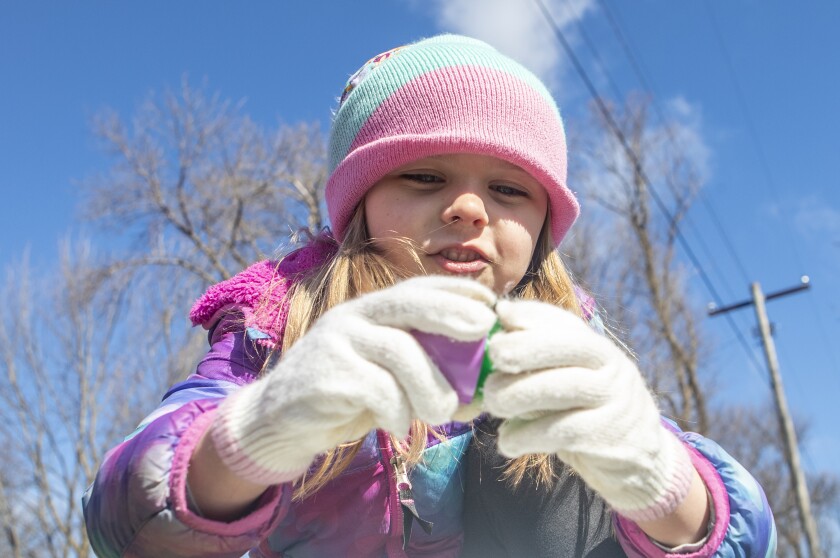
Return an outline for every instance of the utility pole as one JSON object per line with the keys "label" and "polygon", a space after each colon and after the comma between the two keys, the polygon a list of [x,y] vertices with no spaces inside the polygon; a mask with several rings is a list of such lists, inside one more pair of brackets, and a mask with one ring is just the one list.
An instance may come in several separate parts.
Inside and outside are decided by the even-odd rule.
{"label": "utility pole", "polygon": [[751,284],[752,299],[720,308],[710,305],[708,316],[713,316],[749,306],[754,306],[770,375],[771,385],[774,395],[779,424],[783,439],[787,462],[789,467],[790,481],[795,493],[800,520],[805,534],[811,558],[825,558],[820,546],[815,522],[811,510],[805,478],[801,468],[798,446],[795,430],[789,412],[780,375],[777,356],[765,307],[765,301],[802,291],[810,288],[810,279],[806,276],[802,276],[800,285],[779,291],[765,296],[758,281]]}

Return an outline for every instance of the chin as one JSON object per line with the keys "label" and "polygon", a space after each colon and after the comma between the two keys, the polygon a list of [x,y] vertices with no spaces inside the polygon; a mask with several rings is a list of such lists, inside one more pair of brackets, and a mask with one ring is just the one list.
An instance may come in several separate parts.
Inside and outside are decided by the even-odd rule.
{"label": "chin", "polygon": [[492,278],[485,278],[477,277],[478,282],[484,286],[490,289],[499,296],[503,296],[507,294],[503,286],[498,285],[496,281]]}

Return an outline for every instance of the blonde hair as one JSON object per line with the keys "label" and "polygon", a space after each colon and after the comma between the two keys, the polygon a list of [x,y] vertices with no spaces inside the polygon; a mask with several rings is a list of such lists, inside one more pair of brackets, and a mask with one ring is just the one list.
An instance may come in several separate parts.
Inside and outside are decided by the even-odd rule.
{"label": "blonde hair", "polygon": [[[391,286],[410,273],[395,269],[368,237],[364,215],[364,201],[357,208],[333,257],[316,270],[291,286],[289,293],[289,311],[281,351],[287,351],[324,312],[337,305],[365,293]],[[579,315],[581,310],[569,275],[553,245],[547,224],[541,234],[527,272],[510,296],[553,303]],[[341,473],[350,463],[361,447],[363,439],[339,445],[321,456],[316,468],[299,480],[294,495],[295,499],[300,500],[314,493]],[[536,454],[509,460],[503,476],[517,486],[527,474],[532,474],[536,482],[549,484],[556,478],[555,461],[551,456]],[[401,440],[391,435],[392,446],[410,467],[420,461],[430,435],[443,441],[445,437],[432,426],[420,421],[413,421],[409,440]],[[416,252],[407,241],[406,246],[417,260]]]}

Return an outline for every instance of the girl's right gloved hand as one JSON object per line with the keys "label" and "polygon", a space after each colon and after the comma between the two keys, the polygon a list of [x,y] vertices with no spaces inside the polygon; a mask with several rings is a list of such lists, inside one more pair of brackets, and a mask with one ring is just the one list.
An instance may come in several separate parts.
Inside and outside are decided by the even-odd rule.
{"label": "girl's right gloved hand", "polygon": [[371,429],[380,428],[402,437],[407,436],[413,418],[437,425],[450,421],[459,405],[458,396],[409,331],[418,330],[468,342],[485,338],[497,319],[492,307],[497,299],[491,290],[470,279],[441,276],[428,276],[409,279],[342,304],[326,312],[263,378],[237,391],[220,406],[210,433],[221,460],[241,478],[268,485],[294,480],[306,471],[316,456],[340,444],[364,437]]}

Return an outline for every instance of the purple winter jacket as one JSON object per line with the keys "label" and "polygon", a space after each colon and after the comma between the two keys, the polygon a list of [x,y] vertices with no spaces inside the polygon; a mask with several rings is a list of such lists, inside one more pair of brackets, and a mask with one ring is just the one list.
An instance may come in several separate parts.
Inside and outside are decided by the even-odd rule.
{"label": "purple winter jacket", "polygon": [[[257,378],[268,349],[282,341],[286,310],[283,301],[289,282],[324,258],[324,248],[316,242],[286,257],[279,266],[271,262],[259,262],[235,277],[210,288],[192,310],[193,321],[209,329],[210,350],[187,380],[170,388],[157,409],[129,436],[106,455],[94,482],[84,497],[84,512],[91,545],[99,557],[239,557],[247,553],[253,557],[459,557],[462,541],[463,481],[465,457],[473,432],[471,424],[446,424],[447,442],[430,439],[422,461],[410,473],[417,509],[423,519],[435,523],[431,535],[416,527],[403,549],[403,511],[398,502],[395,478],[390,462],[393,450],[385,432],[370,432],[349,468],[318,492],[301,501],[293,502],[291,485],[271,486],[244,518],[228,523],[204,519],[190,509],[186,489],[186,474],[192,452],[213,419],[216,408],[226,396]],[[686,444],[694,464],[710,492],[716,520],[710,536],[701,549],[681,556],[773,556],[775,551],[775,526],[764,494],[754,479],[715,443],[694,433],[674,432]],[[653,543],[632,522],[614,514],[615,533],[627,556],[673,556]]]}

